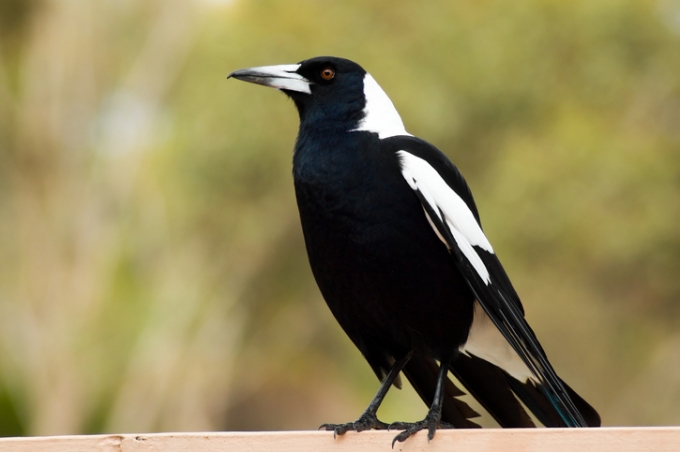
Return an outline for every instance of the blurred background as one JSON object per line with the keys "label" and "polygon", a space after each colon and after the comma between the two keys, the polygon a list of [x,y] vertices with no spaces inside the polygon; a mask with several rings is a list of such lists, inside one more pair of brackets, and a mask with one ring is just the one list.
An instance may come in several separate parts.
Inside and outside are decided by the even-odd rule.
{"label": "blurred background", "polygon": [[[298,119],[293,104],[278,92],[226,79],[231,70],[258,65],[289,63],[324,54],[352,58],[369,70],[395,102],[409,131],[442,148],[463,172],[475,194],[486,231],[522,297],[528,317],[560,375],[600,411],[605,425],[680,425],[680,0],[411,2],[292,0],[231,1],[137,0],[0,0],[0,436],[154,431],[315,429],[322,423],[354,420],[377,390],[377,379],[329,314],[309,271],[293,194],[291,160]],[[380,416],[386,421],[419,419],[427,410],[412,390],[391,391]]]}

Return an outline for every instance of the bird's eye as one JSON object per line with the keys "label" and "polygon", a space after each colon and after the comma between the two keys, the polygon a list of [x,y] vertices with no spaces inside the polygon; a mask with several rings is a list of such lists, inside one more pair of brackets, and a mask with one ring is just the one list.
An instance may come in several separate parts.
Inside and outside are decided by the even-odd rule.
{"label": "bird's eye", "polygon": [[335,76],[335,71],[333,68],[329,67],[325,67],[320,71],[320,75],[322,79],[327,80],[327,81],[333,79]]}

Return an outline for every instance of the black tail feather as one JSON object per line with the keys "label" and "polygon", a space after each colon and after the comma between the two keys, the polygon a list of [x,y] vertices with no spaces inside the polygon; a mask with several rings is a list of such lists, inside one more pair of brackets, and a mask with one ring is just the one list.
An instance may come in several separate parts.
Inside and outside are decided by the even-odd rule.
{"label": "black tail feather", "polygon": [[[509,375],[505,374],[508,383],[512,389],[519,398],[536,417],[541,423],[547,427],[568,427],[547,396],[544,390],[530,382],[522,383]],[[600,417],[596,410],[590,405],[562,380],[560,379],[561,382],[571,400],[585,421],[588,427],[599,427],[601,424]]]}
{"label": "black tail feather", "polygon": [[487,411],[498,423],[501,427],[512,428],[520,428],[535,427],[534,423],[513,393],[506,379],[506,375],[500,368],[477,357],[460,354],[452,363],[450,367],[453,373],[471,394]]}
{"label": "black tail feather", "polygon": [[601,427],[601,419],[597,411],[577,393],[570,387],[568,386],[566,382],[562,381],[564,386],[575,405],[582,414],[589,428],[590,427]]}
{"label": "black tail feather", "polygon": [[[414,356],[406,365],[403,372],[427,406],[431,406],[435,390],[438,371],[438,367],[436,363],[433,359],[419,356]],[[456,428],[480,428],[480,426],[469,419],[479,417],[478,413],[472,409],[469,405],[457,398],[465,393],[456,386],[451,380],[447,379],[445,387],[445,396],[442,411],[442,421],[452,424]]]}
{"label": "black tail feather", "polygon": [[505,373],[507,382],[517,396],[542,424],[547,427],[567,427],[567,425],[543,391],[529,382],[523,383]]}

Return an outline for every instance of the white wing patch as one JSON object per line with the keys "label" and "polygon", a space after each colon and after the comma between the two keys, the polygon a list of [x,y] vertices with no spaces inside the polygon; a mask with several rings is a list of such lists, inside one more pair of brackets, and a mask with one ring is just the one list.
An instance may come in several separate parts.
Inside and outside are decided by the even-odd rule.
{"label": "white wing patch", "polygon": [[[412,189],[420,192],[433,210],[439,216],[439,220],[446,223],[457,245],[484,282],[488,285],[490,281],[490,273],[473,247],[476,246],[492,254],[493,249],[471,211],[463,200],[443,179],[435,169],[426,160],[404,151],[398,151],[397,154],[401,162],[402,174]],[[445,218],[441,218],[440,210]],[[431,224],[433,220],[428,218]]]}
{"label": "white wing patch", "polygon": [[402,120],[392,102],[384,91],[370,74],[366,73],[364,77],[364,92],[366,103],[364,110],[364,117],[360,122],[358,128],[351,131],[366,131],[378,133],[380,139],[401,135],[410,136],[406,131]]}

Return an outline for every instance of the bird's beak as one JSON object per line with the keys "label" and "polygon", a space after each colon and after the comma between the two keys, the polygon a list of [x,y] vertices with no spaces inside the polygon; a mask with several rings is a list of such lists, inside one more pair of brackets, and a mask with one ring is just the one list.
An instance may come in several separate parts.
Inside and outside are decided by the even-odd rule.
{"label": "bird's beak", "polygon": [[279,89],[311,94],[310,86],[311,82],[296,72],[300,67],[299,63],[290,65],[264,66],[237,70],[229,74],[227,78],[234,78],[245,81]]}

